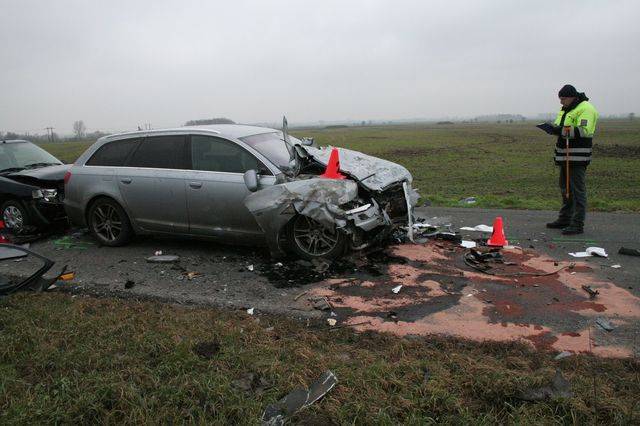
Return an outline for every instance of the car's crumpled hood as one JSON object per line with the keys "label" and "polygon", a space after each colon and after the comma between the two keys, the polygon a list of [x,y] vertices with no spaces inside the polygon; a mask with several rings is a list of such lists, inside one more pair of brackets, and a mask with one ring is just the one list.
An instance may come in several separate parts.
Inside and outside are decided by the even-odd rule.
{"label": "car's crumpled hood", "polygon": [[[370,190],[377,191],[381,191],[393,184],[404,181],[412,182],[412,177],[409,171],[404,167],[398,164],[385,160],[355,151],[343,148],[339,148],[339,153],[340,171],[351,176],[360,182],[364,186]],[[328,163],[332,147],[324,147],[320,148],[311,146],[303,146],[307,153],[320,163],[326,166]]]}
{"label": "car's crumpled hood", "polygon": [[4,177],[24,182],[34,182],[38,181],[51,182],[63,181],[65,173],[73,166],[71,165],[66,165],[62,165],[50,166],[32,169],[28,169],[16,172],[9,173]]}

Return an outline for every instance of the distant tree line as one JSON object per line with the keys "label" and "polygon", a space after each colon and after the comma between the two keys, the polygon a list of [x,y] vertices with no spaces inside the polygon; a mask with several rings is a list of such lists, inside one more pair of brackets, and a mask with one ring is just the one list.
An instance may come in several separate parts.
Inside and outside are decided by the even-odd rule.
{"label": "distant tree line", "polygon": [[205,125],[218,124],[237,124],[232,120],[227,118],[221,117],[217,118],[205,119],[192,120],[185,122],[185,126]]}
{"label": "distant tree line", "polygon": [[78,120],[73,123],[73,136],[67,137],[61,137],[50,127],[46,128],[46,134],[19,133],[10,131],[5,133],[5,132],[0,131],[0,140],[25,140],[38,143],[82,140],[96,140],[108,134],[100,131],[96,131],[88,133],[86,126],[82,120]]}

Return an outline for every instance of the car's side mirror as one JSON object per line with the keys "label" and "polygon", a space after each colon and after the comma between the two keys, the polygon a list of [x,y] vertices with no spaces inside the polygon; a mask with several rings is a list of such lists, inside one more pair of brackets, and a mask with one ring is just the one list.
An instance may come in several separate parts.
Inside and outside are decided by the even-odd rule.
{"label": "car's side mirror", "polygon": [[301,141],[304,146],[312,146],[314,143],[314,138],[302,138],[302,140]]}
{"label": "car's side mirror", "polygon": [[244,174],[243,179],[244,177],[244,182],[246,186],[250,192],[254,192],[258,190],[258,174],[256,170],[252,169],[251,170],[247,170]]}

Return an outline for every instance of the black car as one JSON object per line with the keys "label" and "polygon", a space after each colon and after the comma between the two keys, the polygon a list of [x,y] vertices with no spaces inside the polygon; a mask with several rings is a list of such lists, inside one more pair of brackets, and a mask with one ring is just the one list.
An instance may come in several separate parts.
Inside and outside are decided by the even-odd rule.
{"label": "black car", "polygon": [[0,220],[4,221],[5,227],[19,234],[39,231],[58,223],[67,223],[63,205],[64,193],[64,178],[71,165],[66,165],[49,153],[37,146],[27,141],[21,140],[0,140]]}

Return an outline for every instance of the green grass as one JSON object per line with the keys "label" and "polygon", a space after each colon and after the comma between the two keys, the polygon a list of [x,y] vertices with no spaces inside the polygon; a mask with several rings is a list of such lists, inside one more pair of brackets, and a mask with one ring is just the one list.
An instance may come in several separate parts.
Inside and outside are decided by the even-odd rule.
{"label": "green grass", "polygon": [[[483,207],[533,209],[559,209],[560,195],[557,186],[557,169],[552,160],[555,139],[535,128],[533,122],[511,124],[416,125],[296,130],[295,135],[314,137],[321,146],[327,144],[354,149],[400,163],[410,170],[423,198],[430,200],[435,206],[459,206],[461,199],[474,196],[479,201],[470,207]],[[607,211],[640,211],[640,121],[603,121],[599,125],[595,140],[596,151],[587,175],[587,183],[590,210]],[[68,142],[41,145],[64,161],[72,163],[92,142]]]}
{"label": "green grass", "polygon": [[[57,424],[122,423],[139,424],[178,423],[255,424],[265,406],[297,387],[307,385],[328,368],[338,376],[339,385],[321,401],[294,417],[296,422],[307,424],[418,424],[441,423],[472,424],[521,423],[525,424],[586,423],[638,424],[639,366],[635,360],[608,360],[579,355],[557,362],[548,354],[540,354],[518,344],[474,343],[442,338],[410,339],[365,333],[358,335],[347,329],[331,332],[290,320],[210,309],[177,307],[165,304],[53,294],[20,293],[0,300],[0,424]],[[529,403],[515,398],[519,391],[548,380],[558,365],[572,384],[575,396],[569,400]],[[249,371],[263,376],[272,387],[262,394],[237,390],[231,382]],[[193,352],[196,343],[217,341],[222,349],[209,360]],[[593,403],[593,377],[596,381],[597,407]]]}

